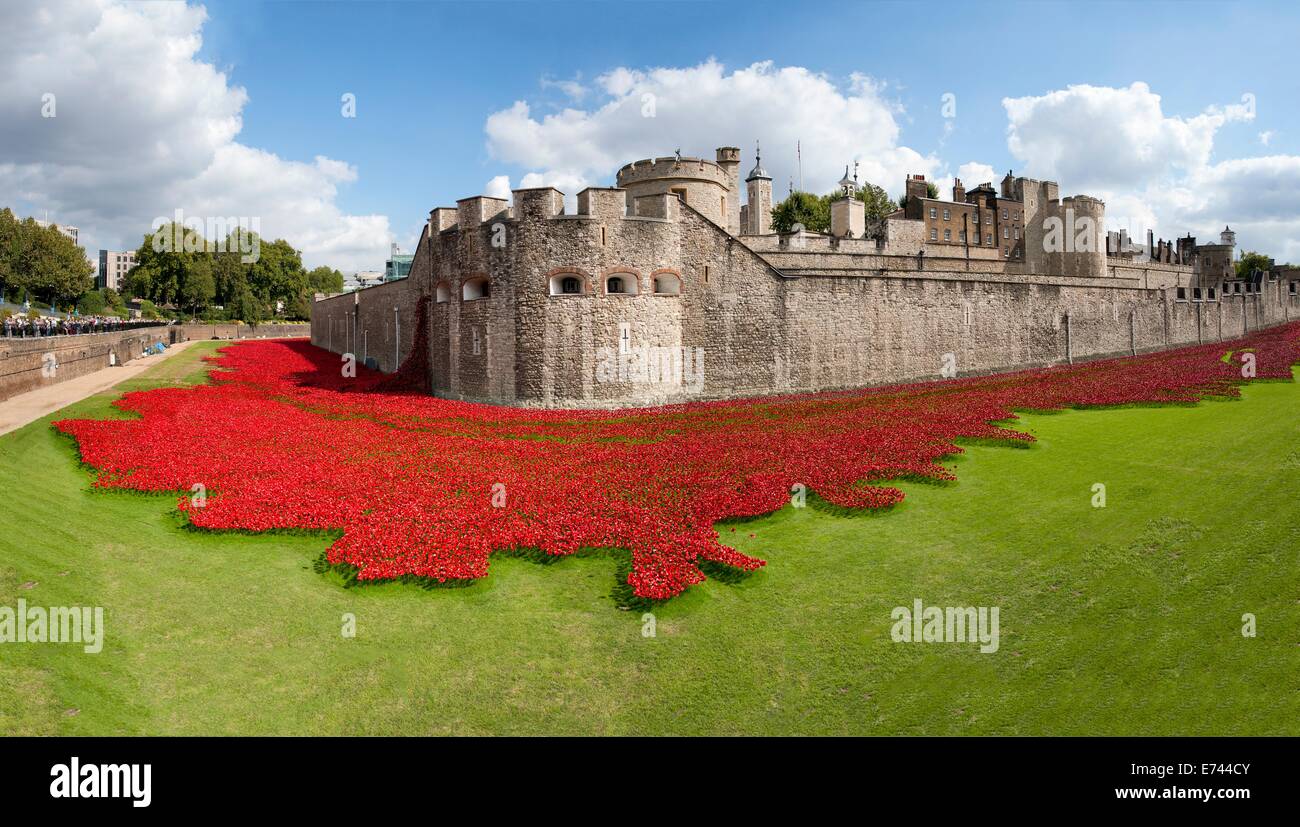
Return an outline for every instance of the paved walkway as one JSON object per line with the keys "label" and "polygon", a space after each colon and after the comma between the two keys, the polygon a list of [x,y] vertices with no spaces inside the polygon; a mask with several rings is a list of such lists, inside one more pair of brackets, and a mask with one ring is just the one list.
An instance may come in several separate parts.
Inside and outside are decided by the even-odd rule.
{"label": "paved walkway", "polygon": [[192,342],[188,341],[169,346],[162,354],[154,354],[133,360],[126,365],[106,368],[90,374],[14,396],[0,403],[0,435],[10,432],[80,400],[109,389],[123,381],[136,376],[188,347]]}

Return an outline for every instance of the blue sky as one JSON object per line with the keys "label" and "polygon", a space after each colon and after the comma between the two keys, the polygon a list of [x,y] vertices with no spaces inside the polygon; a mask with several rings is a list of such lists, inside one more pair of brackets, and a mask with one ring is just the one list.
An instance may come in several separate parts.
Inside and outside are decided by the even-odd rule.
{"label": "blue sky", "polygon": [[[237,106],[240,128],[228,141],[266,156],[259,166],[210,163],[176,203],[263,216],[263,234],[289,236],[311,257],[349,269],[382,267],[381,233],[409,245],[430,208],[481,192],[499,175],[517,187],[527,173],[572,193],[575,183],[609,183],[617,164],[650,154],[707,154],[723,143],[742,146],[748,167],[754,139],[766,141],[764,165],[776,172],[778,197],[794,171],[794,139],[802,140],[808,189],[825,189],[852,160],[895,195],[906,172],[926,172],[944,182],[966,165],[967,175],[1014,169],[1060,179],[1065,192],[1088,191],[1107,198],[1108,212],[1152,224],[1165,236],[1237,219],[1215,205],[1240,205],[1247,192],[1232,183],[1300,174],[1300,133],[1294,43],[1300,16],[1292,7],[1259,3],[967,3],[793,3],[209,2],[205,20],[149,21],[178,37],[191,26],[203,43],[190,62],[225,72],[224,85],[209,80],[215,110]],[[619,97],[602,79],[621,69],[643,74],[633,87],[658,89],[654,70],[687,70],[719,63],[722,84],[696,102],[704,113],[631,124],[600,112]],[[0,199],[68,214],[108,243],[129,243],[133,225],[123,218],[83,211],[74,198],[41,177],[53,161],[46,157],[45,171],[0,181]],[[278,203],[328,202],[316,224],[348,220],[347,244],[316,238],[276,210],[273,182],[294,177],[284,170],[317,176]],[[1262,208],[1245,217],[1244,242],[1300,253],[1300,211],[1274,215]],[[1115,92],[1115,100],[1133,103],[1135,125],[1096,114],[1110,92],[1058,94],[1080,85]],[[828,96],[824,110],[770,97],[761,107],[763,82],[796,96],[811,83]],[[1009,146],[1008,98],[1031,101],[1016,127],[1023,144],[1018,153]],[[1206,124],[1194,119],[1241,103],[1252,94],[1251,112]],[[529,108],[489,136],[488,121],[520,100]],[[751,102],[729,109],[728,83],[759,88]],[[1149,153],[1150,175],[1130,163],[1107,171],[1112,158]],[[168,195],[142,196],[139,210],[165,213]],[[1266,157],[1288,159],[1235,170],[1222,162]],[[342,94],[356,94],[357,118],[340,116]],[[257,193],[240,192],[231,179],[262,177]],[[765,60],[771,64],[756,80],[733,75]],[[199,106],[174,113],[175,118],[217,118]],[[940,107],[944,93],[955,95],[956,117],[945,118]],[[536,142],[503,134],[524,126],[538,129]],[[807,74],[781,86],[773,78],[785,69]],[[857,114],[835,124],[841,96]],[[168,125],[151,122],[142,129],[146,144]],[[106,53],[100,79],[122,59]],[[567,125],[545,121],[568,107]],[[1208,186],[1225,192],[1192,202]],[[680,86],[660,107],[680,104]]]}
{"label": "blue sky", "polygon": [[[210,4],[203,53],[250,92],[241,139],[291,158],[323,154],[356,164],[361,177],[341,198],[349,210],[386,212],[408,224],[432,206],[477,193],[490,175],[521,170],[492,160],[484,146],[483,124],[487,116],[519,99],[564,105],[562,96],[541,88],[540,79],[591,79],[616,67],[689,66],[712,57],[732,69],[766,59],[843,78],[856,71],[884,80],[904,108],[903,140],[922,151],[939,151],[941,94],[957,95],[959,124],[943,153],[954,158],[981,158],[999,170],[1016,165],[1007,152],[1003,98],[1037,94],[1078,83],[1119,86],[1145,80],[1164,100],[1166,114],[1195,115],[1208,105],[1234,103],[1247,91],[1263,101],[1258,122],[1226,130],[1215,147],[1233,155],[1255,149],[1258,131],[1274,129],[1276,151],[1295,152],[1299,135],[1295,73],[1266,68],[1265,54],[1290,62],[1300,22],[1295,6],[1276,5],[1268,11],[1221,2],[1059,4],[1038,2],[990,6],[965,2],[939,10],[931,3],[788,3],[680,2],[536,3],[243,2]],[[346,90],[359,96],[356,120],[339,117],[339,98]],[[720,123],[714,143],[740,142],[747,150],[755,136],[732,134]],[[1199,53],[1220,51],[1223,60],[1194,59],[1178,42]],[[1251,54],[1261,57],[1258,67],[1242,65]],[[711,144],[685,148],[695,153],[712,151]]]}

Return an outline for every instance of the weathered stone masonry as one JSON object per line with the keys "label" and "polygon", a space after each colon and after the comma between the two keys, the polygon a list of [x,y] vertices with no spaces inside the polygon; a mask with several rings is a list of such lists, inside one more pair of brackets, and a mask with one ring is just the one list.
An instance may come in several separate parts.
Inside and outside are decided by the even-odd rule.
{"label": "weathered stone masonry", "polygon": [[[311,340],[318,346],[374,359],[381,370],[392,371],[411,353],[418,302],[426,303],[429,329],[429,383],[435,394],[450,398],[525,406],[616,407],[845,388],[939,377],[948,353],[955,358],[958,375],[1040,366],[1226,339],[1300,316],[1300,297],[1283,281],[1266,282],[1254,293],[1186,301],[1189,268],[1152,263],[1129,264],[1072,253],[1055,272],[1033,272],[1034,263],[913,254],[919,232],[901,223],[887,235],[911,247],[901,252],[884,240],[819,236],[737,236],[663,186],[644,194],[617,188],[590,188],[579,194],[577,212],[565,214],[562,193],[551,188],[516,190],[513,202],[478,196],[432,212],[407,279],[314,303]],[[663,382],[608,371],[622,349],[633,365],[640,353],[665,366],[702,360],[702,384],[674,368]],[[719,198],[713,219],[739,223],[727,178],[710,169]]]}

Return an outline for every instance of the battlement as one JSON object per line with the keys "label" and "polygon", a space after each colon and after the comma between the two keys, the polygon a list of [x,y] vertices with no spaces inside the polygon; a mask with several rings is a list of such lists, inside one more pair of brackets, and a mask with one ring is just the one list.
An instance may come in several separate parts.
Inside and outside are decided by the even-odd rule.
{"label": "battlement", "polygon": [[514,204],[513,214],[516,220],[535,219],[543,219],[563,214],[564,210],[563,200],[564,194],[553,187],[540,187],[538,188],[526,188],[513,190]]}
{"label": "battlement", "polygon": [[727,189],[730,185],[730,173],[719,164],[713,161],[701,158],[668,156],[640,160],[627,164],[618,171],[616,178],[619,187],[625,188],[629,185],[655,180],[672,179],[686,179],[710,181]]}
{"label": "battlement", "polygon": [[620,188],[598,187],[588,187],[577,194],[577,210],[578,214],[606,220],[613,220],[623,218],[627,213],[627,202],[626,191]]}
{"label": "battlement", "polygon": [[508,200],[486,196],[474,196],[457,200],[458,218],[458,224],[462,232],[473,230],[482,224],[497,220],[509,220],[510,216]]}
{"label": "battlement", "polygon": [[1105,204],[1102,200],[1091,196],[1083,195],[1074,195],[1061,199],[1061,207],[1072,207],[1076,213],[1084,212],[1091,213],[1099,213],[1104,212]]}

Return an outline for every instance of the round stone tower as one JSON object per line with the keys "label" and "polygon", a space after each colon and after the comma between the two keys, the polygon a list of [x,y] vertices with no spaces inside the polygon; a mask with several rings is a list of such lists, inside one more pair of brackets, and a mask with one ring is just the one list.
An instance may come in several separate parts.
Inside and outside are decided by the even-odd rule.
{"label": "round stone tower", "polygon": [[735,209],[737,226],[739,212],[738,193],[732,191],[738,186],[735,166],[730,163],[720,164],[706,159],[676,156],[644,159],[626,165],[617,172],[617,186],[627,191],[627,215],[637,215],[636,199],[667,193],[674,193],[685,203],[722,228],[732,230],[730,216]]}

